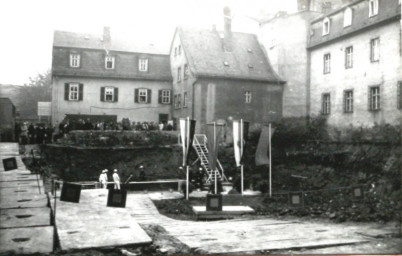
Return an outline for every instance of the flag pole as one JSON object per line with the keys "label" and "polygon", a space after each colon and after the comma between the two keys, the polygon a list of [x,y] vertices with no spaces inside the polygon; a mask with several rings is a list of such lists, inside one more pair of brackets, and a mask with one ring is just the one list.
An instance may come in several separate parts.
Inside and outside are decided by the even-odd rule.
{"label": "flag pole", "polygon": [[185,140],[186,146],[186,153],[187,153],[185,157],[186,169],[186,200],[190,199],[189,198],[189,166],[187,162],[187,156],[189,152],[189,145],[190,137],[189,139],[190,134],[190,130],[189,117],[187,117],[186,128],[186,142]]}
{"label": "flag pole", "polygon": [[270,199],[272,196],[272,165],[271,148],[271,124],[269,124],[269,191]]}
{"label": "flag pole", "polygon": [[[216,122],[213,122],[214,126],[214,144],[213,144],[215,148],[214,151],[215,149],[215,156],[216,154],[216,147],[217,149],[216,142]],[[214,168],[215,179],[215,194],[217,194],[217,181],[216,166],[214,167],[215,169]],[[212,160],[215,161],[215,160],[216,159]]]}
{"label": "flag pole", "polygon": [[190,199],[189,198],[189,167],[190,166],[186,165],[186,200]]}
{"label": "flag pole", "polygon": [[[242,160],[243,152],[243,119],[240,119],[240,151],[240,161],[241,159]],[[244,187],[244,180],[243,169],[243,165],[242,161],[241,162],[241,195],[243,195]]]}

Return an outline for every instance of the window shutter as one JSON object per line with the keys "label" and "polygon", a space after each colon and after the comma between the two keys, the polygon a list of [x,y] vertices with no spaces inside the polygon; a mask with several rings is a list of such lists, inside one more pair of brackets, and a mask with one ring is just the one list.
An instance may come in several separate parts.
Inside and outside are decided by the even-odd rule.
{"label": "window shutter", "polygon": [[69,84],[67,83],[66,82],[64,87],[65,91],[64,95],[65,97],[64,98],[67,102],[69,99]]}
{"label": "window shutter", "polygon": [[159,90],[158,93],[158,103],[161,104],[162,104],[162,91],[164,90]]}
{"label": "window shutter", "polygon": [[105,87],[101,87],[100,97],[100,101],[105,101]]}
{"label": "window shutter", "polygon": [[343,112],[346,113],[347,112],[346,103],[346,96],[347,94],[345,90],[343,93]]}
{"label": "window shutter", "polygon": [[114,88],[114,102],[118,102],[118,88]]}
{"label": "window shutter", "polygon": [[170,91],[170,102],[168,103],[172,104],[173,100],[172,90],[168,90]]}
{"label": "window shutter", "polygon": [[151,96],[152,91],[149,89],[147,89],[147,103],[151,103],[151,98],[152,94]]}
{"label": "window shutter", "polygon": [[368,110],[371,110],[371,97],[370,92],[371,94],[371,89],[369,86],[368,91]]}
{"label": "window shutter", "polygon": [[79,101],[82,101],[83,99],[83,85],[81,82],[79,85]]}
{"label": "window shutter", "polygon": [[134,102],[137,103],[138,103],[139,89],[135,89]]}

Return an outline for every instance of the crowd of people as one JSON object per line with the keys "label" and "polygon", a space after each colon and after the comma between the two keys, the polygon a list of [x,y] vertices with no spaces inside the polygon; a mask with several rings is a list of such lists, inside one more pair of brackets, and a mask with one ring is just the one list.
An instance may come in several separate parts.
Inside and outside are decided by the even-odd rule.
{"label": "crowd of people", "polygon": [[173,130],[173,125],[161,122],[160,123],[152,122],[130,122],[129,119],[125,118],[121,121],[118,122],[114,121],[92,121],[88,118],[89,119],[71,119],[73,120],[65,119],[59,124],[59,128],[62,133],[68,133],[69,131],[76,130],[127,130],[151,131],[152,130]]}
{"label": "crowd of people", "polygon": [[52,143],[53,139],[54,128],[46,123],[37,123],[37,124],[25,122],[21,123],[16,122],[14,130],[15,132],[15,141],[21,144],[41,144]]}
{"label": "crowd of people", "polygon": [[130,130],[144,131],[161,130],[173,130],[172,124],[151,122],[130,122],[127,118],[119,122],[113,121],[103,121],[91,122],[90,119],[86,119],[69,120],[67,118],[57,125],[52,127],[50,124],[42,123],[16,122],[14,127],[15,141],[23,145],[26,144],[43,144],[55,142],[71,131],[76,130],[113,130],[117,131]]}

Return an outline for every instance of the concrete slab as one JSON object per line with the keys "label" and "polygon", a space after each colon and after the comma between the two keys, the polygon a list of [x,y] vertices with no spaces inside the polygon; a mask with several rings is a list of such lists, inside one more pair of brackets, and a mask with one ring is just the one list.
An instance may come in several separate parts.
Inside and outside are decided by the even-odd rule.
{"label": "concrete slab", "polygon": [[[0,188],[14,188],[31,187],[38,187],[38,181],[34,180],[23,180],[19,181],[0,181]],[[39,185],[43,188],[44,185],[42,180],[39,180]],[[44,190],[40,190],[42,191]]]}
{"label": "concrete slab", "polygon": [[18,155],[19,153],[19,147],[18,143],[9,143],[3,142],[1,143],[0,144],[0,155],[9,155],[7,156],[14,155]]}
{"label": "concrete slab", "polygon": [[251,207],[247,206],[222,206],[222,211],[208,211],[206,210],[206,206],[193,206],[193,211],[197,214],[210,214],[218,212],[219,213],[234,214],[232,215],[238,214],[253,213],[255,212]]}
{"label": "concrete slab", "polygon": [[7,174],[3,173],[5,174],[0,175],[0,182],[13,181],[22,181],[31,180],[29,181],[40,179],[42,178],[38,175],[27,173],[13,173]]}
{"label": "concrete slab", "polygon": [[0,209],[0,228],[13,228],[23,227],[46,226],[50,226],[50,208],[45,208],[37,208],[15,209]]}
{"label": "concrete slab", "polygon": [[[108,190],[100,189],[94,189],[92,190],[81,190],[80,203],[73,203],[60,201],[57,197],[56,208],[56,226],[59,238],[60,244],[62,250],[91,248],[99,247],[118,246],[138,244],[146,244],[152,242],[151,238],[145,232],[130,215],[126,208],[115,208],[106,206]],[[54,208],[54,202],[51,200],[52,207]]]}
{"label": "concrete slab", "polygon": [[54,229],[51,225],[47,227],[38,227],[22,228],[2,229],[0,232],[0,254],[8,252],[12,252],[16,254],[22,254],[45,253],[51,253],[53,250]]}
{"label": "concrete slab", "polygon": [[251,214],[255,212],[253,209],[247,206],[222,206],[222,211],[208,211],[206,210],[206,206],[193,206],[192,209],[195,214],[196,214],[198,220],[199,219],[216,219],[229,218],[233,216],[247,214]]}
{"label": "concrete slab", "polygon": [[9,194],[9,198],[5,195],[0,198],[0,209],[26,208],[48,207],[48,198],[46,194],[32,194],[20,193],[16,193],[14,194]]}

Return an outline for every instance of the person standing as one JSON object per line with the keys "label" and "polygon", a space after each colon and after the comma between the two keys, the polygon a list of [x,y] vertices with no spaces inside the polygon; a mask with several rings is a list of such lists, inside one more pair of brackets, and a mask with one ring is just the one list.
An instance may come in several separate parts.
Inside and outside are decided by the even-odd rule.
{"label": "person standing", "polygon": [[99,177],[99,182],[100,182],[103,189],[106,189],[107,187],[107,177],[106,170],[103,170]]}
{"label": "person standing", "polygon": [[117,172],[118,172],[117,169],[114,169],[113,179],[114,181],[114,189],[120,190],[120,178]]}

